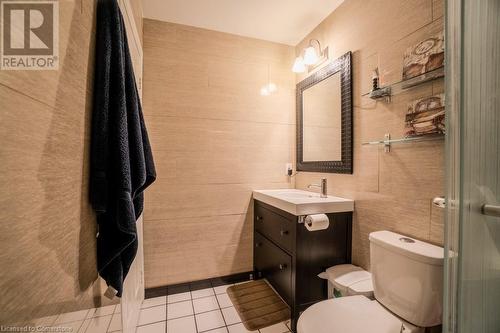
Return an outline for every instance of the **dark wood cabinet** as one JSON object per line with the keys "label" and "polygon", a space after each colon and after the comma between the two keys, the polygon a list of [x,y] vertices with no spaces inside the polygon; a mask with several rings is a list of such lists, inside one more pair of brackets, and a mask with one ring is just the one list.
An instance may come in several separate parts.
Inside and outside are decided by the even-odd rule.
{"label": "dark wood cabinet", "polygon": [[290,304],[292,300],[291,290],[292,276],[291,272],[292,266],[292,257],[273,243],[259,233],[256,233],[255,238],[255,248],[254,252],[255,262],[255,270],[263,276],[265,276],[275,289],[286,302]]}
{"label": "dark wood cabinet", "polygon": [[306,229],[304,223],[299,223],[299,217],[259,201],[254,200],[254,269],[256,278],[266,278],[283,299],[290,306],[292,316],[291,320],[292,330],[295,331],[298,317],[308,306],[327,298],[327,282],[316,275],[332,266],[340,264],[351,263],[352,212],[327,214],[331,223],[328,228],[324,230],[311,232]]}

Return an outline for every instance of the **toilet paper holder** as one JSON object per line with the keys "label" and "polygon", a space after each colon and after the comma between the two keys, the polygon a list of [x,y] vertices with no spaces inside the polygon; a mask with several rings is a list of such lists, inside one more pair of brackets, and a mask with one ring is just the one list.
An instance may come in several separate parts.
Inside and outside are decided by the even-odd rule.
{"label": "toilet paper holder", "polygon": [[302,216],[298,216],[298,223],[301,224],[305,224],[306,217],[309,215],[300,215]]}
{"label": "toilet paper holder", "polygon": [[310,214],[298,217],[298,223],[302,223],[307,230],[311,232],[317,231],[324,230],[328,229],[330,225],[330,219],[327,214],[323,213],[319,213],[321,214]]}
{"label": "toilet paper holder", "polygon": [[302,216],[298,216],[298,223],[300,224],[304,224],[307,222],[305,222],[308,215],[300,215]]}

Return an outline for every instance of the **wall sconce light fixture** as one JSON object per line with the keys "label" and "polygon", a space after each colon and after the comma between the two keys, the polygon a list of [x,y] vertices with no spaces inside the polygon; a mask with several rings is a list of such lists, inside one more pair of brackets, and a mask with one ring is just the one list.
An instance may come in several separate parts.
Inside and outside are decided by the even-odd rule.
{"label": "wall sconce light fixture", "polygon": [[[311,39],[309,42],[309,46],[304,50],[304,56],[300,56],[296,58],[293,66],[292,71],[296,73],[302,73],[306,71],[307,68],[310,71],[325,62],[328,58],[328,47],[322,49],[319,40],[315,39]],[[314,44],[317,44],[317,50],[314,45]]]}

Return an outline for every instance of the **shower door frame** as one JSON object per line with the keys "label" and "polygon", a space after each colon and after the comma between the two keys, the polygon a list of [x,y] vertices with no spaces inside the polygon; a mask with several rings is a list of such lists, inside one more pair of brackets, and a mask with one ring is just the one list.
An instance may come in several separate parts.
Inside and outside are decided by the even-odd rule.
{"label": "shower door frame", "polygon": [[[500,56],[498,41],[494,42],[500,32],[500,22],[491,18],[499,8],[493,1],[473,3],[469,0],[447,0],[446,5],[445,25],[446,33],[446,179],[445,252],[443,333],[467,333],[472,329],[475,333],[489,332],[498,328],[500,321],[495,321],[489,312],[500,302],[495,296],[500,293],[500,289],[491,288],[491,278],[498,279],[498,272],[489,266],[498,256],[500,217],[490,217],[483,208],[485,204],[499,205],[500,172],[495,175],[494,166],[500,159],[498,148],[500,144],[500,136],[494,125],[500,122],[497,112],[500,111],[494,88],[499,86],[498,66],[494,63]],[[474,294],[478,289],[483,292]],[[478,66],[481,62],[484,66]]]}
{"label": "shower door frame", "polygon": [[452,333],[456,332],[458,278],[458,269],[459,261],[457,256],[449,254],[458,253],[459,243],[460,207],[461,151],[461,126],[460,107],[461,85],[462,41],[461,22],[462,0],[451,0],[446,2],[445,20],[446,66],[445,84],[446,96],[446,136],[445,140],[446,162],[446,204],[444,237],[445,241],[445,246],[443,312],[443,333]]}

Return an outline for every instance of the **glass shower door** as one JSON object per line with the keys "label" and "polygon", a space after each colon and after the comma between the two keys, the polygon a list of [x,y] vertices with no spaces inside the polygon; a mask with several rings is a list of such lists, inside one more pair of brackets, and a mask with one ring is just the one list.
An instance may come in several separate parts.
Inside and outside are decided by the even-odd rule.
{"label": "glass shower door", "polygon": [[500,333],[500,0],[448,0],[447,5],[447,79],[447,121],[448,126],[447,149],[447,197],[446,240],[447,257],[445,275],[444,323],[443,332]]}

